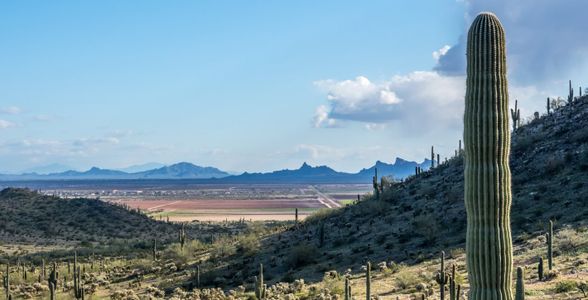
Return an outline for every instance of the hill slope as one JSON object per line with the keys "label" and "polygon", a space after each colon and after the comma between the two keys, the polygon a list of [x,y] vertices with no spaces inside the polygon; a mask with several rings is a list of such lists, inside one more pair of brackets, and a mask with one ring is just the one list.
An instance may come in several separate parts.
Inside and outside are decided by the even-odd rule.
{"label": "hill slope", "polygon": [[177,234],[177,226],[163,222],[157,222],[140,213],[136,212],[98,200],[84,199],[63,199],[38,194],[29,190],[10,188],[0,191],[0,240],[6,243],[11,242],[19,244],[25,243],[44,244],[61,244],[74,245],[80,242],[104,242],[109,240],[142,241],[149,241],[156,237],[162,240],[174,239]]}
{"label": "hill slope", "polygon": [[[228,286],[237,286],[246,278],[252,278],[260,262],[264,264],[266,279],[272,282],[303,278],[307,280],[320,280],[324,271],[336,269],[340,272],[350,268],[356,273],[366,260],[377,262],[390,260],[412,264],[435,257],[440,250],[449,251],[464,247],[465,239],[466,217],[463,199],[463,156],[458,156],[434,169],[400,183],[395,183],[385,187],[382,199],[378,200],[367,197],[358,204],[331,211],[309,218],[297,228],[292,228],[278,235],[270,236],[263,240],[257,254],[244,259],[240,253],[218,262],[212,271],[215,277],[223,276]],[[585,226],[588,221],[588,147],[588,97],[583,97],[575,104],[558,109],[551,115],[537,119],[520,128],[512,135],[511,164],[513,187],[512,223],[514,242],[520,244],[528,238],[542,234],[548,219],[556,220],[556,228]],[[320,226],[324,226],[324,243],[320,245]]]}

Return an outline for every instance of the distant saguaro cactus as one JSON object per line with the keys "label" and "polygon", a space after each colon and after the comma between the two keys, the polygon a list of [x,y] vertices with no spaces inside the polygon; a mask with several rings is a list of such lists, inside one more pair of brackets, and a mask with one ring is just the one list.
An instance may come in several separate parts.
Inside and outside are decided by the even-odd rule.
{"label": "distant saguaro cactus", "polygon": [[550,115],[551,101],[549,97],[547,97],[546,107],[547,111],[547,114]]}
{"label": "distant saguaro cactus", "polygon": [[524,300],[525,298],[524,278],[524,272],[523,268],[519,267],[517,269],[516,283],[516,287],[515,300]]}
{"label": "distant saguaro cactus", "polygon": [[549,231],[547,235],[547,239],[548,257],[548,269],[550,272],[553,268],[553,222],[551,219],[549,222]]}
{"label": "distant saguaro cactus", "polygon": [[467,71],[464,125],[465,159],[464,183],[467,218],[466,251],[467,265],[470,287],[469,300],[512,300],[511,280],[512,276],[512,239],[510,227],[511,187],[511,176],[509,164],[510,138],[508,111],[508,92],[506,72],[505,32],[498,18],[493,13],[480,13],[473,22],[468,32],[467,55]]}
{"label": "distant saguaro cactus", "polygon": [[440,270],[435,276],[435,281],[439,284],[440,288],[440,299],[443,300],[445,299],[445,287],[446,285],[449,281],[449,277],[447,273],[445,271],[445,254],[442,250],[440,257]]}
{"label": "distant saguaro cactus", "polygon": [[183,250],[186,240],[185,228],[185,224],[182,224],[182,225],[179,232],[179,241],[181,249],[182,250]]}
{"label": "distant saguaro cactus", "polygon": [[514,111],[512,108],[511,111],[511,115],[513,122],[513,131],[514,133],[517,129],[519,125],[520,121],[520,109],[518,109],[518,100],[515,100],[515,106]]}
{"label": "distant saguaro cactus", "polygon": [[264,300],[266,296],[266,292],[264,283],[263,270],[263,264],[260,263],[259,268],[259,277],[255,277],[256,282],[255,283],[255,294],[258,300]]}
{"label": "distant saguaro cactus", "polygon": [[368,261],[366,265],[366,300],[371,300],[371,263]]}
{"label": "distant saguaro cactus", "polygon": [[568,100],[568,104],[572,104],[574,99],[574,89],[572,87],[572,83],[570,79],[569,81],[569,89]]}
{"label": "distant saguaro cactus", "polygon": [[377,168],[374,168],[375,174],[373,177],[373,183],[374,195],[376,199],[379,199],[380,195],[379,191],[380,191],[378,184],[378,172]]}
{"label": "distant saguaro cactus", "polygon": [[542,281],[544,278],[544,261],[543,257],[539,257],[538,268],[538,277],[539,281]]}
{"label": "distant saguaro cactus", "polygon": [[57,265],[54,261],[52,270],[50,273],[48,280],[48,284],[50,292],[50,300],[55,300],[56,298],[56,292],[58,280],[59,275],[57,271]]}
{"label": "distant saguaro cactus", "polygon": [[350,287],[349,277],[345,277],[345,293],[344,300],[351,300]]}
{"label": "distant saguaro cactus", "polygon": [[433,169],[435,165],[435,159],[434,146],[431,146],[431,169]]}
{"label": "distant saguaro cactus", "polygon": [[5,290],[6,299],[11,299],[10,288],[10,268],[8,263],[6,266],[6,272],[2,279],[3,283],[3,287]]}

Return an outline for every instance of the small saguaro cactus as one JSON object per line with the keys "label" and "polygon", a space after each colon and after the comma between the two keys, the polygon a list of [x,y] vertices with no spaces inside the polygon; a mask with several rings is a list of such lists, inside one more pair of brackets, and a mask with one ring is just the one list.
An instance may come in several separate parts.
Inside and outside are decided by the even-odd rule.
{"label": "small saguaro cactus", "polygon": [[435,276],[435,280],[440,286],[440,299],[443,300],[445,299],[445,286],[449,281],[449,277],[444,270],[445,270],[445,264],[444,266],[445,260],[445,254],[442,250],[440,257],[440,270]]}
{"label": "small saguaro cactus", "polygon": [[467,267],[470,287],[469,300],[511,300],[513,296],[511,283],[512,273],[512,239],[510,226],[511,188],[511,176],[509,163],[510,139],[508,108],[508,90],[506,74],[506,53],[504,29],[496,16],[491,13],[483,12],[476,17],[468,31],[467,46],[467,72],[464,123],[464,143],[465,147],[464,164],[464,195],[467,217],[466,250]]}
{"label": "small saguaro cactus", "polygon": [[57,262],[56,264],[54,261],[52,270],[50,273],[48,280],[48,284],[50,292],[50,300],[55,300],[56,298],[56,293],[59,275],[57,271]]}
{"label": "small saguaro cactus", "polygon": [[157,239],[153,239],[152,251],[153,261],[156,261],[157,259]]}
{"label": "small saguaro cactus", "polygon": [[435,166],[435,159],[434,146],[431,146],[431,168],[432,170]]}
{"label": "small saguaro cactus", "polygon": [[373,177],[373,183],[374,195],[376,199],[379,199],[380,194],[379,196],[378,178],[378,172],[376,167],[375,170],[375,175]]}
{"label": "small saguaro cactus", "polygon": [[518,267],[517,269],[516,286],[515,300],[524,300],[525,298],[524,278],[524,271],[522,267]]}
{"label": "small saguaro cactus", "polygon": [[550,115],[551,101],[549,97],[547,97],[546,107],[547,111],[547,114]]}
{"label": "small saguaro cactus", "polygon": [[80,266],[78,266],[77,261],[77,254],[78,253],[74,252],[74,261],[73,268],[74,272],[73,276],[74,286],[74,295],[75,299],[79,299],[83,300],[84,298],[84,292],[83,285],[81,281],[81,271],[82,273]]}
{"label": "small saguaro cactus", "polygon": [[438,167],[441,163],[440,156],[440,154],[437,154],[437,165]]}
{"label": "small saguaro cactus", "polygon": [[458,300],[458,294],[456,282],[456,267],[454,263],[452,266],[452,270],[451,275],[449,279],[449,295],[450,293],[449,299],[452,300]]}
{"label": "small saguaro cactus", "polygon": [[547,235],[547,240],[548,268],[549,271],[553,270],[553,222],[551,219],[549,222],[549,231]]}
{"label": "small saguaro cactus", "polygon": [[538,277],[539,281],[543,281],[544,277],[544,261],[543,257],[539,257],[538,268]]}
{"label": "small saguaro cactus", "polygon": [[570,79],[569,81],[569,89],[568,100],[568,104],[572,104],[574,99],[574,89],[572,87],[572,83]]}
{"label": "small saguaro cactus", "polygon": [[197,265],[196,270],[196,286],[197,288],[201,288],[200,279],[200,265]]}
{"label": "small saguaro cactus", "polygon": [[259,268],[259,277],[255,277],[255,294],[257,298],[257,299],[261,300],[265,299],[266,293],[264,282],[263,273],[263,264],[260,263]]}
{"label": "small saguaro cactus", "polygon": [[580,85],[579,90],[579,97],[582,97],[582,88]]}
{"label": "small saguaro cactus", "polygon": [[350,289],[350,285],[349,278],[347,277],[345,277],[345,293],[344,300],[351,300]]}
{"label": "small saguaro cactus", "polygon": [[295,224],[298,224],[299,219],[298,208],[295,208]]}
{"label": "small saguaro cactus", "polygon": [[519,125],[520,121],[520,109],[518,109],[518,100],[515,100],[515,106],[514,111],[512,108],[511,111],[511,115],[513,123],[513,131],[514,133],[517,129]]}
{"label": "small saguaro cactus", "polygon": [[10,268],[8,263],[6,266],[6,272],[4,276],[3,274],[3,287],[5,291],[6,299],[11,299],[10,288]]}
{"label": "small saguaro cactus", "polygon": [[41,273],[40,275],[43,281],[46,277],[46,270],[45,261],[43,258],[42,260]]}
{"label": "small saguaro cactus", "polygon": [[368,261],[366,265],[366,300],[371,300],[371,263]]}
{"label": "small saguaro cactus", "polygon": [[179,231],[179,241],[181,249],[182,250],[183,250],[186,240],[185,228],[185,224],[182,224],[182,225]]}

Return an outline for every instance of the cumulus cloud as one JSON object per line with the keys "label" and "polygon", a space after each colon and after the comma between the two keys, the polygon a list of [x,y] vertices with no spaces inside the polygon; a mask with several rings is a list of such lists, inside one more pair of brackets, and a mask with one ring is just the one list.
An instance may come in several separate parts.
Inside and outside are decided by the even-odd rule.
{"label": "cumulus cloud", "polygon": [[315,114],[313,121],[314,127],[318,128],[321,127],[325,127],[330,128],[337,127],[336,121],[333,119],[329,117],[329,110],[327,106],[325,105],[321,105],[316,109]]}
{"label": "cumulus cloud", "polygon": [[506,30],[509,70],[510,78],[515,82],[522,85],[538,85],[545,82],[562,81],[584,70],[588,64],[588,39],[583,37],[581,28],[585,28],[585,13],[588,9],[588,2],[581,0],[553,1],[549,0],[521,0],[517,1],[501,0],[492,1],[472,0],[466,0],[466,20],[463,33],[458,40],[445,54],[440,55],[435,70],[446,75],[461,75],[465,74],[466,50],[466,37],[467,27],[480,11],[491,11],[497,14]]}
{"label": "cumulus cloud", "polygon": [[418,71],[402,76],[395,76],[390,80],[377,83],[371,82],[368,78],[361,76],[353,80],[336,81],[332,80],[324,80],[315,82],[316,85],[327,93],[328,107],[322,105],[316,110],[321,112],[321,120],[348,121],[356,121],[366,123],[366,128],[372,130],[385,128],[385,123],[399,121],[416,129],[426,129],[441,126],[459,126],[463,110],[464,76],[454,77],[442,76],[436,72],[430,71]]}
{"label": "cumulus cloud", "polygon": [[0,108],[0,113],[5,114],[9,114],[14,115],[19,114],[23,111],[18,107],[14,106],[9,106],[11,107],[6,107]]}
{"label": "cumulus cloud", "polygon": [[434,59],[438,62],[440,58],[441,57],[447,54],[448,50],[449,51],[451,47],[452,46],[446,45],[444,46],[438,50],[433,52],[432,55]]}
{"label": "cumulus cloud", "polygon": [[15,125],[15,124],[9,121],[0,119],[0,129],[4,129],[12,127],[16,126]]}

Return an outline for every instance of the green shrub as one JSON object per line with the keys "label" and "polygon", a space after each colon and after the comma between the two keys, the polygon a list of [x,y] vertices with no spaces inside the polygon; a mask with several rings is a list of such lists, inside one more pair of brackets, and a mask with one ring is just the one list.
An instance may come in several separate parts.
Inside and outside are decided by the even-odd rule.
{"label": "green shrub", "polygon": [[570,292],[576,289],[577,288],[577,284],[575,281],[567,280],[563,280],[559,282],[558,282],[555,287],[555,292],[558,293],[565,293]]}
{"label": "green shrub", "polygon": [[309,244],[302,244],[295,247],[293,247],[289,255],[288,260],[290,267],[294,268],[298,268],[315,262],[314,258],[318,252],[316,246]]}

